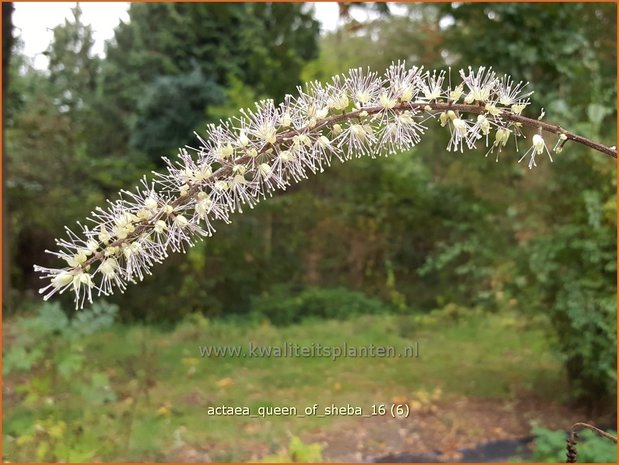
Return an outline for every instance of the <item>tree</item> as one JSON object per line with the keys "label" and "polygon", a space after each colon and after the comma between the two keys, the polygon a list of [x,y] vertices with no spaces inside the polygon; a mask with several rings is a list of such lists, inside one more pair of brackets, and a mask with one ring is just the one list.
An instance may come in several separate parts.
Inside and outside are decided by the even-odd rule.
{"label": "tree", "polygon": [[[593,404],[601,404],[607,399],[614,399],[616,388],[616,231],[615,166],[598,159],[589,151],[575,147],[561,157],[558,163],[535,180],[518,182],[512,192],[502,191],[512,221],[502,223],[506,228],[500,234],[510,234],[516,241],[510,257],[514,264],[508,284],[511,293],[523,309],[549,315],[562,354],[574,397]],[[473,65],[484,63],[534,83],[536,105],[565,126],[572,126],[590,136],[611,140],[616,139],[616,84],[616,4],[503,4],[445,4],[442,9],[453,25],[446,30],[446,44],[464,62]]]}
{"label": "tree", "polygon": [[203,97],[191,103],[193,116],[183,120],[169,112],[170,120],[160,117],[158,124],[166,129],[153,140],[152,159],[157,162],[162,153],[156,151],[163,147],[173,147],[164,137],[177,129],[188,144],[194,138],[189,136],[199,122],[197,115],[202,112],[202,123],[209,120],[207,106],[219,102],[221,95],[216,86],[226,88],[230,77],[238,78],[259,95],[280,99],[300,82],[299,72],[304,62],[316,55],[318,24],[303,4],[229,4],[152,3],[131,5],[129,11],[130,20],[116,28],[114,40],[108,45],[102,76],[102,88],[97,107],[108,123],[93,136],[94,144],[102,153],[122,155],[130,146],[140,151],[143,139],[131,135],[137,127],[139,133],[152,123],[145,120],[145,111],[151,104],[153,91],[173,79],[190,82],[194,72],[199,72],[204,79],[199,90],[197,80],[190,85],[193,92]]}
{"label": "tree", "polygon": [[[12,212],[8,226],[11,232],[11,259],[13,264],[12,277],[17,288],[36,287],[31,265],[37,259],[38,251],[53,245],[53,237],[63,230],[63,224],[73,214],[86,214],[93,203],[102,201],[106,192],[117,190],[121,183],[135,181],[135,172],[125,166],[117,170],[110,161],[89,157],[86,140],[89,129],[97,124],[91,106],[96,89],[99,61],[92,53],[93,38],[91,28],[82,22],[81,11],[78,5],[73,11],[73,17],[53,29],[53,39],[47,50],[49,65],[46,72],[34,69],[18,50],[14,53],[10,69],[11,83],[8,115],[10,119],[6,135],[7,151],[5,157],[8,168],[7,179],[8,209]],[[137,170],[146,167],[136,162]]]}
{"label": "tree", "polygon": [[138,105],[136,112],[137,118],[129,140],[130,144],[147,154],[153,159],[169,154],[175,154],[178,148],[186,144],[194,138],[193,134],[194,130],[200,130],[199,125],[203,123],[210,106],[224,103],[224,93],[222,87],[205,77],[202,71],[196,67],[192,72],[173,76],[159,76],[146,87]]}
{"label": "tree", "polygon": [[77,122],[79,118],[76,112],[83,110],[86,104],[84,100],[92,96],[95,90],[99,66],[99,59],[91,55],[94,42],[92,27],[82,22],[82,9],[77,3],[72,10],[73,19],[66,19],[63,25],[58,26],[53,29],[53,39],[45,54],[49,61],[48,67],[50,83],[58,90],[55,99],[56,107],[63,113],[73,114],[72,119]]}

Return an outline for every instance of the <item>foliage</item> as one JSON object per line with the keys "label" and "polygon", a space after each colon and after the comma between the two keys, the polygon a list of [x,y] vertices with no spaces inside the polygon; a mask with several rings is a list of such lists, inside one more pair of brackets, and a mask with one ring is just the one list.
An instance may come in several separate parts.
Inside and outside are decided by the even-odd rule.
{"label": "foliage", "polygon": [[[555,221],[551,234],[544,234],[529,241],[525,245],[530,257],[524,263],[519,289],[522,300],[528,302],[532,311],[546,311],[551,316],[554,328],[559,336],[559,347],[564,358],[568,374],[572,382],[572,397],[583,399],[593,403],[615,392],[617,380],[616,375],[616,272],[616,208],[614,188],[611,183],[605,185],[600,183],[583,192],[573,200],[568,221],[555,213],[548,213]],[[583,170],[578,171],[582,183]]]}
{"label": "foliage", "polygon": [[224,97],[222,88],[204,75],[202,71],[197,67],[188,74],[169,76],[160,76],[154,79],[150,85],[143,90],[143,97],[138,103],[136,114],[136,121],[129,142],[133,146],[144,152],[154,159],[158,158],[164,154],[169,154],[190,140],[193,133],[204,120],[210,106],[223,103]]}
{"label": "foliage", "polygon": [[304,318],[338,319],[350,318],[364,314],[376,314],[394,311],[378,299],[368,297],[361,293],[341,288],[330,289],[316,288],[308,288],[297,294],[290,295],[290,290],[275,287],[271,293],[262,295],[256,298],[252,306],[253,311],[265,316],[273,323],[279,325],[286,325],[301,322]]}
{"label": "foliage", "polygon": [[[302,4],[284,3],[262,4],[240,3],[217,4],[153,3],[149,4],[132,4],[129,9],[129,22],[121,24],[116,30],[114,40],[109,44],[106,59],[102,67],[100,96],[95,107],[106,114],[106,125],[93,135],[93,147],[109,154],[117,154],[124,151],[128,145],[138,150],[146,149],[155,163],[159,162],[162,146],[167,151],[194,141],[191,130],[214,118],[207,113],[208,104],[221,103],[216,90],[227,87],[230,76],[240,79],[244,84],[259,94],[281,99],[299,83],[300,68],[305,61],[316,56],[318,25]],[[151,137],[149,147],[143,147],[144,137],[134,137],[135,130],[151,124],[152,114],[140,111],[159,101],[152,95],[162,83],[158,81],[183,84],[177,80],[190,80],[193,72],[199,73],[184,93],[175,90],[177,100],[167,101],[181,110],[180,106],[187,105],[183,100],[192,95],[190,89],[200,97],[194,97],[191,111],[186,121],[181,113],[168,112],[157,118],[161,132],[149,131]],[[173,141],[168,138],[174,132]]]}
{"label": "foliage", "polygon": [[23,400],[22,408],[33,409],[43,416],[37,420],[11,424],[7,430],[12,440],[8,447],[14,457],[27,457],[35,450],[34,458],[38,461],[89,461],[94,456],[83,443],[82,420],[74,418],[70,425],[50,407],[68,396],[96,407],[117,400],[116,394],[110,387],[110,381],[106,371],[100,371],[84,352],[84,343],[88,337],[112,326],[119,307],[101,301],[89,309],[81,312],[73,318],[68,318],[58,303],[42,305],[33,317],[20,319],[11,330],[15,337],[10,346],[3,354],[3,376],[15,376],[18,381],[14,387],[15,391]]}
{"label": "foliage", "polygon": [[[344,428],[359,426],[359,418],[328,418],[272,417],[265,419],[205,415],[206,407],[221,404],[250,407],[292,405],[300,410],[307,405],[355,404],[370,408],[368,404],[402,398],[423,415],[438,411],[454,424],[461,418],[444,404],[455,399],[469,399],[473,405],[511,405],[521,395],[534,395],[543,402],[525,414],[547,422],[545,406],[550,415],[570,415],[557,405],[556,393],[564,391],[565,382],[560,361],[554,355],[544,332],[546,322],[532,323],[514,311],[487,315],[462,308],[459,320],[438,319],[430,324],[417,323],[413,315],[376,314],[343,320],[306,320],[301,323],[279,327],[260,319],[234,318],[205,319],[200,313],[189,315],[173,327],[100,323],[116,312],[100,309],[98,316],[86,309],[68,318],[54,305],[48,305],[31,315],[16,316],[5,322],[5,364],[8,354],[19,346],[28,354],[39,352],[43,354],[29,369],[12,368],[3,378],[3,439],[5,459],[14,462],[50,461],[77,462],[141,462],[145,461],[180,462],[204,450],[214,462],[258,460],[283,448],[301,461],[316,456],[315,440],[308,440],[318,429],[333,437]],[[306,346],[319,343],[325,346],[394,346],[398,351],[419,340],[420,356],[407,361],[411,368],[402,370],[402,358],[304,357],[267,358],[263,357],[201,357],[199,346],[247,347],[249,340],[257,346],[280,346],[286,341]],[[416,332],[401,335],[402,319],[411,318]],[[290,432],[305,441],[290,448]],[[72,367],[70,376],[60,374],[60,364]],[[49,375],[55,372],[59,375],[55,391]],[[88,315],[88,324],[77,322],[77,315]],[[82,358],[78,369],[74,364],[74,357]],[[79,332],[74,329],[83,325],[91,329]],[[470,439],[480,438],[473,432]],[[35,334],[33,326],[42,330]]]}
{"label": "foliage", "polygon": [[[302,76],[305,81],[317,79],[322,81],[338,73],[354,67],[370,68],[375,71],[381,71],[389,66],[393,61],[404,60],[412,64],[430,67],[445,66],[441,54],[441,46],[444,40],[439,23],[440,16],[436,5],[428,4],[422,6],[402,4],[398,7],[406,9],[406,14],[383,16],[363,24],[363,29],[359,32],[338,30],[321,37],[321,52],[318,58],[309,62],[304,68]],[[364,8],[369,3],[356,4]]]}
{"label": "foliage", "polygon": [[322,462],[322,446],[318,443],[304,443],[301,439],[296,436],[293,436],[287,449],[283,452],[273,455],[267,456],[261,460],[262,462],[279,463],[305,463]]}
{"label": "foliage", "polygon": [[[452,19],[445,35],[447,46],[473,67],[481,64],[492,65],[506,73],[513,73],[532,83],[537,93],[547,100],[546,105],[538,101],[537,105],[546,107],[548,114],[565,119],[567,124],[587,121],[587,109],[592,105],[602,105],[609,110],[607,114],[610,123],[616,111],[612,106],[616,99],[615,70],[610,64],[616,62],[616,21],[616,4],[599,4],[592,8],[583,3],[542,5],[505,3],[463,4],[444,4],[443,11]],[[579,59],[574,59],[577,50]],[[543,43],[538,39],[543,36]]]}
{"label": "foliage", "polygon": [[48,49],[45,53],[49,61],[49,79],[52,87],[61,90],[55,98],[54,105],[63,113],[71,113],[83,108],[86,99],[90,97],[96,86],[96,82],[99,70],[99,59],[92,55],[92,48],[94,44],[93,31],[91,25],[84,25],[81,18],[82,12],[78,3],[72,10],[73,16],[72,20],[66,19],[64,24],[53,29],[53,39]]}
{"label": "foliage", "polygon": [[[506,223],[498,210],[491,220],[495,227],[494,235],[511,236],[513,246],[489,250],[497,244],[481,231],[477,238],[467,236],[450,243],[451,250],[465,249],[474,241],[482,241],[488,253],[502,259],[496,264],[504,269],[502,291],[530,314],[546,313],[550,315],[571,384],[572,398],[599,404],[616,397],[616,234],[615,167],[592,152],[571,146],[570,153],[561,154],[549,171],[529,180],[521,179],[510,191],[500,190],[502,199],[494,202],[497,206],[502,204],[509,217]],[[444,4],[441,9],[450,19],[451,26],[445,31],[445,43],[457,58],[473,66],[482,63],[520,75],[523,79],[530,80],[535,91],[535,99],[557,123],[603,140],[616,140],[616,69],[610,65],[616,61],[616,45],[614,40],[616,4],[598,5],[592,9],[583,4]],[[575,50],[581,51],[581,59],[573,59]]]}
{"label": "foliage", "polygon": [[[579,438],[577,445],[577,462],[584,463],[615,463],[617,455],[617,446],[611,441],[598,435],[590,430],[585,430],[578,433]],[[553,431],[537,426],[532,429],[535,436],[535,440],[532,461],[550,463],[565,462],[566,456],[566,444],[567,434],[563,431]],[[611,434],[616,435],[615,431],[606,431]]]}

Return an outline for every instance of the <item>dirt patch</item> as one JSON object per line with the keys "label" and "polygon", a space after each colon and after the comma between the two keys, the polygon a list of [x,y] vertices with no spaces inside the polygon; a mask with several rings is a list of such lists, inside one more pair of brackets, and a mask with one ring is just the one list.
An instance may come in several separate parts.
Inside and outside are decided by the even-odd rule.
{"label": "dirt patch", "polygon": [[[302,437],[305,442],[319,442],[323,444],[323,457],[325,461],[367,461],[386,456],[395,456],[405,454],[417,456],[430,455],[442,460],[458,460],[463,457],[459,449],[472,447],[489,441],[522,438],[531,434],[531,425],[535,422],[551,429],[566,429],[576,421],[591,420],[585,413],[545,401],[530,399],[508,402],[491,399],[461,399],[437,402],[431,411],[412,413],[409,418],[399,419],[376,417],[341,421],[326,430],[312,432]],[[598,422],[603,422],[603,418],[597,418]]]}
{"label": "dirt patch", "polygon": [[[364,417],[343,417],[328,427],[300,434],[304,443],[321,443],[323,447],[323,460],[327,462],[366,462],[384,458],[404,456],[410,460],[457,461],[462,459],[462,449],[472,448],[493,441],[521,439],[531,435],[532,425],[536,423],[550,429],[567,429],[576,421],[585,421],[596,424],[609,424],[613,417],[612,412],[606,417],[592,417],[585,412],[542,399],[526,398],[510,401],[495,399],[459,398],[436,401],[431,407],[412,413],[408,418],[396,419],[384,416]],[[231,453],[214,444],[202,450],[194,450],[190,447],[172,450],[165,459],[170,461],[183,462],[193,462],[206,457],[220,461]],[[236,459],[257,461],[273,453],[268,444],[240,436],[235,449]]]}

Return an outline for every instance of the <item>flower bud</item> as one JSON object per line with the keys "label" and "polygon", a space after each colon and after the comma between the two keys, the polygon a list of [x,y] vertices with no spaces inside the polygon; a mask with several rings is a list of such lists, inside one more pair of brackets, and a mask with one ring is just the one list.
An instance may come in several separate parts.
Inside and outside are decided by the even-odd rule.
{"label": "flower bud", "polygon": [[53,286],[56,288],[61,288],[69,284],[73,281],[74,275],[70,273],[66,272],[62,272],[58,274],[51,280]]}
{"label": "flower bud", "polygon": [[175,224],[181,228],[185,228],[188,224],[188,221],[186,217],[182,215],[177,215],[174,220]]}
{"label": "flower bud", "polygon": [[535,151],[538,155],[543,153],[545,147],[545,143],[543,138],[540,134],[535,134],[532,139],[532,144],[534,148]]}

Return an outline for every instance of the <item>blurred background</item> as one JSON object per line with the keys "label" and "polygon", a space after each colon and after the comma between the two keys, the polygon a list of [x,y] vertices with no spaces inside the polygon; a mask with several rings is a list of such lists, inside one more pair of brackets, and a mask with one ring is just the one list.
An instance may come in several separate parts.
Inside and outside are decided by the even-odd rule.
{"label": "blurred background", "polygon": [[[355,160],[297,185],[220,227],[216,236],[157,267],[154,275],[122,294],[75,313],[69,297],[42,304],[32,264],[55,264],[45,252],[69,225],[162,165],[161,156],[173,156],[179,146],[196,144],[194,133],[263,97],[280,100],[306,80],[324,80],[357,65],[381,71],[396,59],[435,68],[487,65],[530,84],[535,93],[529,115],[535,117],[544,109],[547,120],[609,145],[616,145],[616,4],[600,3],[459,3],[221,4],[165,3],[80,5],[66,4],[28,5],[3,3],[3,163],[4,169],[3,460],[14,461],[208,461],[509,460],[564,461],[564,431],[578,420],[616,431],[616,166],[613,160],[573,144],[532,172],[520,165],[514,147],[503,151],[499,164],[482,149],[461,155],[446,152],[448,133],[431,129],[417,148],[385,160]],[[251,359],[200,357],[199,345],[235,345],[251,341],[260,344],[298,343],[407,345],[419,342],[418,359]],[[314,405],[409,404],[410,419],[208,417],[208,406]],[[616,461],[615,445],[585,434],[579,450],[582,461]],[[61,18],[49,32],[40,21],[48,16]],[[487,444],[501,445],[493,455],[483,455]]]}

